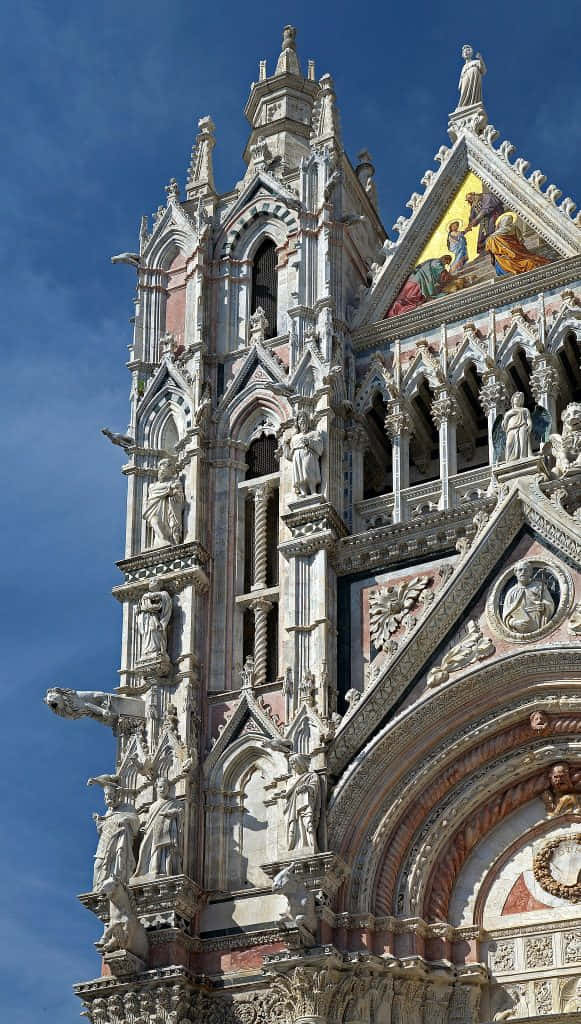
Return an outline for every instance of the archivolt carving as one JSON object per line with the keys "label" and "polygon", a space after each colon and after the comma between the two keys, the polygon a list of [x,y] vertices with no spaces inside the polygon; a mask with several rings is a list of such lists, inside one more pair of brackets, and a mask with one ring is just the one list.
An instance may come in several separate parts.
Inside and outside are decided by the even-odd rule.
{"label": "archivolt carving", "polygon": [[[457,732],[434,748],[422,762],[417,763],[381,799],[381,806],[391,808],[387,814],[380,809],[370,820],[366,832],[355,841],[352,836],[346,839],[344,848],[359,849],[352,871],[349,905],[363,912],[372,906],[377,913],[392,913],[394,904],[396,880],[406,851],[422,821],[427,819],[433,807],[444,798],[447,792],[485,765],[539,735],[546,741],[549,736],[581,734],[581,716],[549,716],[540,711],[541,705],[550,708],[560,699],[545,692],[538,702],[531,698],[499,708],[494,719],[487,715],[476,721],[469,721]],[[390,757],[383,760],[384,770],[389,772]],[[379,788],[381,780],[374,778],[369,784]],[[380,872],[377,867],[383,856]]]}
{"label": "archivolt carving", "polygon": [[546,777],[544,771],[508,788],[488,802],[457,831],[449,844],[445,853],[439,857],[438,865],[431,881],[430,891],[426,903],[426,920],[446,920],[449,901],[454,882],[463,863],[479,839],[507,815],[524,803],[540,795],[546,786]]}

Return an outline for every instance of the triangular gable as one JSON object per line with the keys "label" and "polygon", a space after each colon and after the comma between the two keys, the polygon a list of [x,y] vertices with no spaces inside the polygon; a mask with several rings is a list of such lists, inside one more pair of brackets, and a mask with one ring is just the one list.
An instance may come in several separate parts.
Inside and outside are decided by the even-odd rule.
{"label": "triangular gable", "polygon": [[285,742],[273,719],[269,714],[266,705],[263,707],[250,688],[245,687],[242,691],[238,705],[226,722],[204,764],[203,769],[206,776],[210,775],[215,766],[228,748],[244,733],[259,737],[263,740],[275,744],[278,748]]}
{"label": "triangular gable", "polygon": [[[505,211],[513,214],[519,227],[524,231],[527,248],[538,238],[537,253],[552,258],[570,257],[581,253],[581,218],[571,216],[576,206],[568,197],[557,205],[560,192],[554,185],[542,192],[545,177],[537,170],[527,177],[528,162],[521,158],[510,163],[514,148],[508,141],[495,148],[494,143],[498,133],[489,125],[480,135],[465,129],[451,149],[442,146],[435,158],[440,164],[439,170],[426,172],[421,182],[426,186],[424,194],[414,193],[407,205],[412,210],[409,218],[400,217],[393,228],[399,233],[399,240],[387,247],[387,258],[362,301],[353,321],[355,327],[384,318],[414,268],[424,259],[432,258],[433,254],[455,256],[447,247],[442,251],[442,243],[447,242],[448,226],[454,219],[466,223],[465,193],[476,190],[493,195],[502,203]],[[477,229],[472,229],[467,238],[470,257],[477,243]],[[476,266],[472,271],[475,287],[483,268]]]}
{"label": "triangular gable", "polygon": [[352,705],[339,726],[329,757],[329,770],[338,775],[378,728],[389,709],[399,702],[405,692],[426,666],[432,654],[460,623],[488,578],[498,568],[504,554],[523,527],[528,525],[538,537],[564,559],[581,568],[581,529],[572,517],[542,493],[538,480],[532,477],[518,479],[503,487],[500,502],[456,566],[449,579],[438,591],[428,610],[406,641],[368,686],[357,703]]}
{"label": "triangular gable", "polygon": [[299,361],[288,382],[288,386],[292,391],[305,397],[310,397],[323,385],[325,366],[315,343],[309,342],[304,348]]}
{"label": "triangular gable", "polygon": [[288,390],[288,381],[283,367],[266,347],[259,342],[255,342],[251,347],[242,365],[230,382],[219,403],[219,410],[222,411],[226,408],[247,388],[251,388],[254,375],[256,385],[262,387],[266,384],[270,384],[273,388],[282,389],[286,394]]}
{"label": "triangular gable", "polygon": [[295,231],[298,227],[296,212],[301,204],[297,195],[266,171],[261,168],[242,190],[227,214],[216,242],[216,253],[218,258],[228,255],[245,226],[259,214],[274,215],[285,222],[289,231]]}
{"label": "triangular gable", "polygon": [[148,238],[141,255],[141,262],[146,265],[152,265],[157,260],[160,248],[164,248],[166,243],[166,236],[175,235],[175,240],[185,255],[189,255],[188,249],[192,250],[199,244],[200,236],[190,216],[183,210],[179,200],[170,199],[166,208],[161,210],[159,215],[155,220],[152,232]]}
{"label": "triangular gable", "polygon": [[192,390],[170,355],[164,355],[160,364],[153,377],[151,377],[140,400],[138,415],[140,419],[149,414],[150,408],[157,395],[164,389],[169,379],[183,395],[192,395]]}

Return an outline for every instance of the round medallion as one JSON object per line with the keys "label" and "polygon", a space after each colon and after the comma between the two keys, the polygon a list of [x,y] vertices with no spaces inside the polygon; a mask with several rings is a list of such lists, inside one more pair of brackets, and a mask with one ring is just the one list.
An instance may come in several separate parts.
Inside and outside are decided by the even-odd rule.
{"label": "round medallion", "polygon": [[534,878],[544,890],[554,896],[575,903],[581,903],[581,832],[574,835],[557,838],[550,841],[535,855],[533,866]]}
{"label": "round medallion", "polygon": [[527,643],[542,638],[556,629],[571,609],[574,591],[570,574],[561,566],[536,558],[531,558],[519,562],[511,566],[500,575],[493,587],[487,601],[486,612],[490,626],[497,634],[517,643]]}

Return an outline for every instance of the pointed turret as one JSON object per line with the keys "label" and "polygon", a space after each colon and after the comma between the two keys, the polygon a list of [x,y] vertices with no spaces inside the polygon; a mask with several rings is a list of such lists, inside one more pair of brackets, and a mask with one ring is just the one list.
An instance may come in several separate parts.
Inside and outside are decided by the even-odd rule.
{"label": "pointed turret", "polygon": [[199,132],[196,138],[192,151],[186,186],[187,199],[193,199],[215,194],[212,153],[215,143],[214,133],[215,127],[210,116],[205,116],[200,119],[198,123]]}
{"label": "pointed turret", "polygon": [[258,82],[253,83],[245,112],[252,129],[244,155],[245,160],[253,172],[255,157],[259,156],[260,168],[285,172],[298,167],[301,159],[308,155],[313,113],[313,109],[320,93],[320,85],[313,80],[312,62],[309,62],[309,74],[306,78],[302,72],[296,49],[296,30],[291,26],[285,26],[283,32],[282,49],[273,75],[267,76],[266,61],[260,61]]}
{"label": "pointed turret", "polygon": [[315,146],[327,146],[331,149],[342,150],[342,145],[340,124],[333,79],[327,72],[319,81],[321,92],[313,113],[311,144]]}

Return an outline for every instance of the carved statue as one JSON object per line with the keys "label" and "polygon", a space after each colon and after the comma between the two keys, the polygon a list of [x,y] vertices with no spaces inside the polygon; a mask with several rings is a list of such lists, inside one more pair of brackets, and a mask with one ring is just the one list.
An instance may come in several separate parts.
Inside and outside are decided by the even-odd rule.
{"label": "carved statue", "polygon": [[57,715],[64,718],[78,719],[84,717],[89,717],[110,726],[115,725],[120,714],[138,718],[144,718],[144,701],[140,698],[126,697],[99,691],[79,691],[72,689],[55,686],[48,689],[43,701]]}
{"label": "carved statue", "polygon": [[269,326],[268,320],[264,312],[263,308],[259,306],[249,318],[250,330],[250,337],[249,342],[251,345],[257,342],[261,343],[264,342]]}
{"label": "carved statue", "polygon": [[100,891],[105,882],[113,876],[123,883],[128,882],[135,868],[133,849],[134,840],[139,830],[139,817],[134,810],[120,807],[120,792],[118,784],[113,781],[103,781],[104,801],[108,809],[104,815],[94,814],[93,816],[99,837],[94,863],[93,890]]}
{"label": "carved statue", "polygon": [[273,893],[279,893],[287,899],[287,911],[281,913],[281,920],[292,927],[296,927],[304,944],[310,946],[315,945],[317,925],[314,895],[295,874],[296,862],[293,862],[278,873],[273,879],[272,888]]}
{"label": "carved statue", "polygon": [[470,45],[464,45],[462,49],[462,56],[465,62],[462,68],[458,88],[460,93],[457,108],[458,109],[482,103],[482,79],[487,70],[483,58],[479,52],[474,58],[473,50]]}
{"label": "carved statue", "polygon": [[524,395],[521,391],[512,395],[511,408],[504,414],[502,425],[506,435],[505,461],[510,462],[530,457],[532,453],[531,443],[532,423],[530,412],[524,405]]}
{"label": "carved statue", "polygon": [[554,434],[550,435],[551,451],[556,460],[555,472],[560,476],[565,474],[572,469],[577,469],[581,467],[581,403],[569,403],[562,414],[562,435]]}
{"label": "carved statue", "polygon": [[285,813],[287,824],[287,839],[288,849],[307,848],[314,853],[318,853],[317,834],[321,813],[322,797],[322,782],[317,772],[308,770],[309,766],[308,758],[304,754],[297,753],[290,756],[289,765],[295,776],[290,781],[287,789],[285,803]]}
{"label": "carved statue", "polygon": [[439,667],[431,670],[427,678],[427,686],[432,687],[439,686],[448,680],[450,673],[492,655],[495,651],[495,647],[491,639],[483,635],[479,625],[475,620],[471,620],[467,623],[466,634],[462,640],[451,648],[444,656]]}
{"label": "carved statue", "polygon": [[563,814],[570,813],[579,813],[581,809],[581,793],[578,789],[581,774],[579,770],[573,772],[570,765],[566,763],[559,763],[552,766],[549,772],[549,788],[542,793],[542,798],[550,818]]}
{"label": "carved statue", "polygon": [[137,615],[137,623],[141,639],[141,660],[167,654],[167,629],[172,613],[172,599],[170,593],[160,588],[156,581],[151,581],[148,589],[142,596],[139,603]]}
{"label": "carved statue", "polygon": [[530,563],[521,560],[515,567],[516,583],[507,591],[502,610],[502,620],[506,628],[523,636],[535,632],[547,624],[555,613],[555,604],[543,576],[543,569],[535,570]]}
{"label": "carved statue", "polygon": [[322,433],[316,429],[312,430],[309,415],[303,410],[296,415],[296,425],[297,431],[289,443],[285,442],[285,457],[292,461],[293,477],[293,486],[297,495],[304,496],[316,494],[321,482],[320,460],[324,446]]}
{"label": "carved statue", "polygon": [[97,945],[103,953],[111,953],[121,950],[126,951],[146,962],[148,953],[148,939],[145,930],[134,912],[130,895],[126,888],[118,878],[110,877],[104,880],[100,892],[109,899],[109,919],[102,936]]}
{"label": "carved statue", "polygon": [[148,877],[153,878],[181,874],[182,870],[181,844],[183,809],[182,803],[169,797],[169,779],[161,778],[157,786],[157,799],[150,805],[139,855],[135,877]]}
{"label": "carved statue", "polygon": [[177,474],[175,461],[170,458],[160,459],[157,482],[149,484],[149,487],[143,517],[153,530],[154,535],[153,548],[181,543],[183,534],[182,516],[185,499],[183,488]]}

